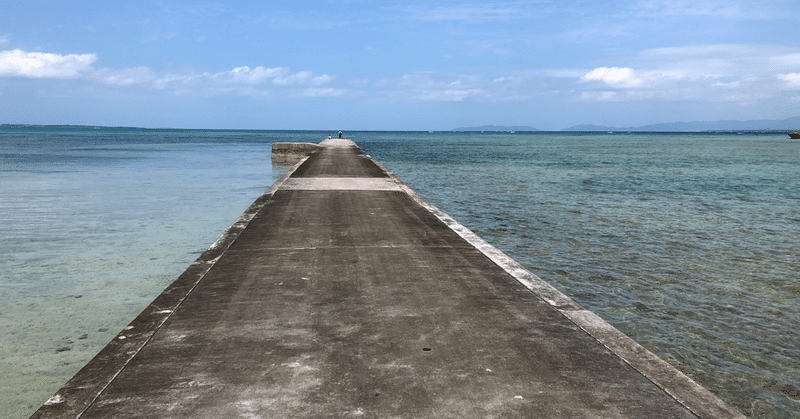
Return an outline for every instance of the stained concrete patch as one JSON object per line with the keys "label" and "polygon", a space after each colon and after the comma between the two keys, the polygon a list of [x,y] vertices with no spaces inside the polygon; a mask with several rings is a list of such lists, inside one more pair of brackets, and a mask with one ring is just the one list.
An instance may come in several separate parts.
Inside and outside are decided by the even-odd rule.
{"label": "stained concrete patch", "polygon": [[342,139],[336,138],[330,139],[331,138],[323,140],[319,144],[319,146],[327,148],[357,148],[356,143],[348,139]]}
{"label": "stained concrete patch", "polygon": [[279,188],[282,190],[370,190],[393,191],[402,191],[401,187],[390,178],[357,178],[335,177],[322,177],[320,178],[290,178]]}

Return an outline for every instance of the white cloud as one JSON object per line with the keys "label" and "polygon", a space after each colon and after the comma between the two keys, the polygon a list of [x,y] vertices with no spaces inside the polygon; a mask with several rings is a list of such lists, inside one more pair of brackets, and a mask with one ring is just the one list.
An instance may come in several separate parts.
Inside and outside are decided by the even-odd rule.
{"label": "white cloud", "polygon": [[182,95],[221,96],[227,95],[251,97],[258,99],[269,99],[277,97],[313,98],[326,97],[338,97],[347,92],[343,89],[324,87],[336,77],[326,74],[316,77],[312,71],[303,71],[292,73],[288,67],[279,67],[269,68],[261,66],[253,68],[246,66],[241,66],[225,71],[214,73],[209,72],[177,75],[166,75],[152,79],[153,85],[157,89],[170,91]]}
{"label": "white cloud", "polygon": [[714,1],[678,0],[647,0],[645,1],[639,1],[633,8],[635,14],[639,17],[692,17],[705,16],[716,17],[733,18],[743,15],[741,10],[734,2],[719,0]]}
{"label": "white cloud", "polygon": [[662,71],[669,71],[694,76],[729,77],[742,77],[748,75],[766,75],[800,70],[800,48],[793,46],[770,44],[712,44],[648,49],[641,51],[638,56],[630,58],[640,67],[658,68]]}
{"label": "white cloud", "polygon": [[62,55],[49,53],[27,52],[16,49],[8,51],[0,51],[0,77],[59,78],[75,78],[80,76],[84,73],[92,70],[92,65],[97,59],[96,54],[76,54]]}
{"label": "white cloud", "polygon": [[317,77],[313,77],[311,80],[311,84],[316,85],[322,85],[326,84],[334,79],[334,77],[326,74]]}
{"label": "white cloud", "polygon": [[471,75],[452,76],[430,72],[421,72],[403,75],[397,84],[386,81],[382,82],[393,87],[386,91],[389,97],[404,99],[428,101],[439,101],[458,102],[470,98],[486,98],[486,92],[483,88],[483,84],[479,77]]}
{"label": "white cloud", "polygon": [[645,56],[660,57],[670,59],[684,57],[682,58],[695,57],[713,57],[738,56],[747,51],[752,51],[754,47],[744,44],[710,44],[706,45],[699,45],[672,47],[653,48],[644,50],[641,54]]}
{"label": "white cloud", "polygon": [[780,70],[795,69],[800,69],[800,53],[791,53],[787,54],[780,54],[773,57],[772,60]]}
{"label": "white cloud", "polygon": [[[84,78],[105,85],[122,86],[139,85],[183,95],[197,95],[208,96],[231,95],[247,96],[257,98],[272,98],[279,91],[283,97],[336,97],[344,94],[346,90],[326,87],[336,77],[326,74],[317,76],[311,71],[291,72],[288,67],[278,67],[270,68],[259,66],[252,68],[248,66],[237,67],[227,71],[208,73],[160,74],[148,67],[142,66],[119,69],[103,68],[95,71],[92,65],[97,59],[96,54],[78,54],[62,55],[49,53],[29,52],[16,49],[7,51],[0,51],[0,77],[59,78]],[[6,38],[0,38],[1,42]]]}
{"label": "white cloud", "polygon": [[449,21],[447,20],[470,21],[503,20],[511,18],[519,18],[519,11],[506,5],[498,4],[471,4],[447,7],[439,6],[434,8],[422,10],[412,11],[411,16],[416,19],[426,21]]}
{"label": "white cloud", "polygon": [[114,85],[123,85],[138,84],[153,81],[156,77],[154,72],[147,67],[141,66],[142,67],[131,68],[120,70],[115,70],[104,68],[95,72],[92,76],[103,83]]}
{"label": "white cloud", "polygon": [[469,96],[480,92],[479,90],[447,89],[448,90],[432,91],[426,91],[421,93],[418,97],[424,100],[431,101],[462,101]]}
{"label": "white cloud", "polygon": [[26,52],[18,50],[0,52],[0,76],[83,78],[98,85],[117,86],[133,86],[140,91],[149,88],[161,90],[162,94],[185,95],[203,97],[249,97],[261,100],[283,98],[366,97],[401,102],[457,102],[472,101],[484,103],[512,102],[521,104],[547,100],[622,102],[722,102],[765,101],[783,91],[800,92],[800,47],[776,45],[718,44],[649,49],[626,58],[617,58],[616,66],[606,66],[589,69],[558,68],[552,69],[531,69],[512,72],[494,72],[490,70],[470,75],[429,72],[408,73],[400,78],[377,80],[348,80],[334,84],[337,77],[327,74],[317,75],[311,70],[296,71],[288,67],[242,66],[216,72],[167,73],[142,66],[129,68],[93,70],[92,65],[97,59],[96,54],[66,55]]}
{"label": "white cloud", "polygon": [[344,89],[330,88],[306,88],[298,92],[298,96],[311,98],[332,97],[339,97],[343,95],[346,91]]}
{"label": "white cloud", "polygon": [[[783,91],[795,91],[800,89],[800,47],[772,44],[712,44],[648,49],[626,59],[628,66],[610,67],[598,67],[573,78],[573,83],[577,81],[575,94],[582,100],[592,101],[603,100],[626,101],[691,101],[753,103],[765,101]],[[612,91],[618,94],[603,93]]]}
{"label": "white cloud", "polygon": [[277,77],[272,80],[272,84],[285,86],[286,85],[301,84],[305,84],[309,82],[312,78],[314,72],[308,71],[303,71],[293,74],[288,74],[281,77]]}
{"label": "white cloud", "polygon": [[769,90],[762,77],[742,78],[721,77],[699,74],[687,74],[669,69],[657,69],[645,71],[635,71],[631,68],[607,67],[599,67],[580,77],[579,83],[600,82],[604,89],[598,91],[595,84],[590,90],[582,91],[580,96],[581,100],[596,101],[600,100],[605,101],[611,100],[620,101],[681,101],[692,100],[721,101],[728,100],[732,92],[759,91]]}
{"label": "white cloud", "polygon": [[781,90],[800,90],[800,73],[792,73],[788,74],[780,74],[776,77],[783,82],[781,86]]}
{"label": "white cloud", "polygon": [[[50,53],[30,52],[15,49],[0,52],[0,77],[17,77],[61,79],[80,78],[102,85],[113,86],[135,86],[139,89],[146,87],[181,95],[218,96],[224,95],[245,96],[261,99],[280,97],[314,98],[343,96],[348,90],[328,86],[336,77],[327,74],[315,75],[313,71],[292,72],[288,67],[255,67],[243,66],[220,72],[192,72],[180,74],[158,72],[145,66],[118,69],[108,68],[94,69],[93,65],[97,60],[97,54],[75,54],[63,55]],[[8,43],[7,37],[0,37],[0,45]]]}
{"label": "white cloud", "polygon": [[719,87],[720,87],[732,89],[737,88],[741,86],[741,81],[736,81],[732,82],[727,82],[729,83],[721,82],[715,82],[712,86]]}
{"label": "white cloud", "polygon": [[[287,67],[266,68],[262,66],[251,68],[247,66],[243,66],[226,71],[213,74],[205,73],[198,77],[220,83],[229,84],[245,84],[258,85],[268,83],[279,86],[305,85],[320,86],[325,84],[334,79],[331,75],[314,76],[313,71],[302,71],[292,74]],[[196,78],[199,76],[188,76],[187,78]]]}
{"label": "white cloud", "polygon": [[585,82],[592,81],[600,81],[611,86],[628,87],[635,87],[642,84],[642,79],[638,78],[632,68],[624,67],[623,68],[617,67],[598,67],[581,77],[581,80]]}
{"label": "white cloud", "polygon": [[629,8],[623,8],[619,14],[625,17],[648,18],[692,18],[701,17],[715,19],[737,20],[742,21],[784,19],[794,19],[799,15],[795,0],[762,0],[758,1],[716,0],[644,0],[636,3]]}
{"label": "white cloud", "polygon": [[214,74],[211,78],[226,80],[232,82],[236,82],[254,84],[258,84],[281,77],[285,77],[288,73],[288,69],[284,67],[271,68],[267,68],[260,66],[252,69],[246,65],[241,67],[237,67],[229,71]]}

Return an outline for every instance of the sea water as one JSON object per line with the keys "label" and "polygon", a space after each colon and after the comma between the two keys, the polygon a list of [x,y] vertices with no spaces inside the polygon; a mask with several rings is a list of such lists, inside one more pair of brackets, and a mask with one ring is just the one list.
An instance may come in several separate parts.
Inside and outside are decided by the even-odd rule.
{"label": "sea water", "polygon": [[104,346],[226,230],[251,203],[289,168],[270,165],[272,141],[318,141],[323,134],[237,131],[147,130],[59,127],[0,128],[0,339],[0,418],[28,417]]}
{"label": "sea water", "polygon": [[779,418],[800,417],[800,253],[800,142],[789,140],[786,134],[761,135],[620,133],[616,134],[533,133],[493,134],[442,133],[433,135],[404,135],[357,142],[421,195],[532,271],[691,377],[750,417]]}
{"label": "sea water", "polygon": [[[546,280],[751,417],[782,418],[800,413],[800,309],[800,144],[784,135],[676,134],[474,133],[354,132],[347,135],[429,201]],[[256,198],[289,168],[269,164],[272,141],[318,141],[335,132],[169,130],[75,127],[0,127],[0,376],[0,418],[27,417],[74,374],[204,251]]]}

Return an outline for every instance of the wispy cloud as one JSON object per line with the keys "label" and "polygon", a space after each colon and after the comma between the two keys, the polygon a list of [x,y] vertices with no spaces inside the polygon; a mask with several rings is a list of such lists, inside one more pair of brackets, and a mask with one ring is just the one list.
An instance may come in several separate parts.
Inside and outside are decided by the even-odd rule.
{"label": "wispy cloud", "polygon": [[747,20],[796,19],[799,11],[795,0],[762,0],[757,2],[745,0],[644,0],[636,3],[624,12],[632,17],[660,18],[669,17],[696,17],[719,18],[742,21]]}
{"label": "wispy cloud", "polygon": [[783,72],[800,70],[800,48],[793,46],[750,44],[714,44],[648,49],[644,50],[636,57],[630,58],[640,66],[653,68],[691,75],[700,75],[718,77],[742,77],[756,75],[773,75],[777,72]]}
{"label": "wispy cloud", "polygon": [[495,20],[504,20],[521,17],[519,8],[510,3],[493,3],[489,4],[477,3],[472,3],[453,6],[421,7],[409,8],[409,16],[413,19],[425,21],[474,21],[481,22]]}
{"label": "wispy cloud", "polygon": [[37,52],[27,52],[18,49],[7,51],[0,51],[0,77],[17,77],[63,79],[71,79],[82,78],[95,81],[103,85],[119,86],[138,85],[149,85],[155,89],[180,91],[184,93],[234,92],[256,96],[263,96],[268,90],[285,89],[292,89],[292,94],[312,97],[333,96],[342,95],[342,90],[325,87],[336,77],[326,74],[318,76],[312,71],[293,72],[287,67],[278,67],[270,68],[262,66],[251,68],[247,66],[236,67],[230,70],[212,73],[159,74],[151,68],[144,66],[118,69],[104,68],[97,70],[92,66],[97,60],[97,54],[71,54],[65,55]]}
{"label": "wispy cloud", "polygon": [[395,99],[419,101],[433,101],[456,102],[462,101],[468,98],[481,98],[485,96],[485,90],[481,87],[482,83],[478,76],[455,76],[430,72],[417,72],[403,75],[398,82],[384,81],[390,88],[383,92],[387,96]]}
{"label": "wispy cloud", "polygon": [[780,74],[776,77],[782,82],[781,86],[781,90],[800,90],[800,73],[792,73],[788,74]]}
{"label": "wispy cloud", "polygon": [[175,38],[178,34],[175,32],[151,32],[144,37],[141,42],[146,43],[151,43],[158,42]]}
{"label": "wispy cloud", "polygon": [[252,69],[246,65],[241,67],[237,67],[229,71],[221,72],[211,75],[206,73],[211,79],[222,80],[226,82],[235,83],[260,84],[271,81],[276,84],[286,84],[277,80],[286,80],[289,71],[286,67],[268,68],[259,66]]}
{"label": "wispy cloud", "polygon": [[171,12],[162,8],[160,11],[161,15],[157,18],[155,20],[148,18],[136,21],[136,25],[142,29],[143,36],[140,42],[145,43],[154,43],[175,38],[179,34],[174,30],[167,30],[162,27],[167,26],[172,26],[166,17],[170,16]]}
{"label": "wispy cloud", "polygon": [[328,87],[326,88],[305,88],[295,92],[296,97],[313,98],[336,97],[340,97],[346,93],[346,89]]}
{"label": "wispy cloud", "polygon": [[642,79],[636,76],[634,70],[626,67],[624,68],[614,67],[610,68],[606,67],[599,67],[581,77],[581,80],[586,82],[593,81],[600,81],[608,85],[626,87],[634,87],[642,85]]}
{"label": "wispy cloud", "polygon": [[626,17],[651,18],[660,18],[689,17],[720,18],[730,20],[740,20],[787,19],[797,18],[798,13],[797,4],[792,0],[763,0],[758,2],[745,0],[642,0],[629,7],[622,8],[622,14]]}
{"label": "wispy cloud", "polygon": [[741,11],[736,2],[716,0],[705,0],[701,1],[693,0],[647,0],[643,1],[639,1],[632,9],[638,17],[689,17],[712,16],[730,18],[736,17],[741,15]]}
{"label": "wispy cloud", "polygon": [[724,77],[699,73],[690,73],[678,72],[668,69],[651,69],[640,71],[629,68],[615,68],[601,67],[592,70],[581,76],[579,82],[587,86],[581,89],[581,100],[624,101],[643,101],[647,100],[668,101],[704,100],[709,102],[729,100],[738,96],[731,94],[736,92],[751,95],[757,92],[775,91],[774,86],[770,87],[769,79],[765,77],[736,78]]}
{"label": "wispy cloud", "polygon": [[[797,48],[775,45],[722,44],[647,49],[626,60],[633,65],[622,67],[599,67],[585,72],[580,78],[582,100],[597,100],[632,101],[651,100],[668,101],[700,100],[712,102],[717,101],[750,101],[776,95],[779,91],[800,90],[800,81],[797,76],[800,72],[800,53]],[[612,96],[609,91],[617,92]]]}
{"label": "wispy cloud", "polygon": [[640,61],[643,65],[656,67],[689,73],[712,75],[725,75],[751,71],[758,67],[763,66],[764,60],[769,58],[771,52],[769,47],[743,44],[714,44],[710,45],[700,45],[646,49],[639,54]]}
{"label": "wispy cloud", "polygon": [[800,90],[800,48],[774,45],[716,44],[647,49],[627,57],[618,57],[605,65],[587,68],[525,69],[516,71],[476,69],[472,74],[429,71],[408,72],[401,76],[375,82],[363,79],[343,79],[341,75],[318,74],[310,70],[295,70],[285,66],[239,66],[216,72],[166,72],[144,66],[117,69],[107,68],[95,69],[97,54],[73,54],[65,55],[12,50],[0,52],[0,77],[84,79],[106,89],[124,89],[135,86],[137,92],[205,97],[246,97],[265,100],[345,97],[407,103],[425,102],[538,103],[542,101],[584,102],[639,102],[644,103],[689,101],[753,103],[777,97],[783,92]]}
{"label": "wispy cloud", "polygon": [[336,77],[326,74],[316,76],[313,71],[292,72],[288,67],[278,67],[270,68],[262,66],[251,67],[247,66],[236,67],[230,70],[213,73],[208,72],[175,74],[161,74],[146,66],[119,69],[103,68],[96,70],[92,66],[98,59],[96,54],[71,54],[65,55],[17,50],[0,51],[0,77],[20,77],[50,79],[75,79],[80,78],[94,81],[102,85],[123,87],[132,85],[149,86],[156,90],[171,91],[182,94],[215,95],[230,94],[264,98],[274,96],[277,91],[281,91],[283,96],[302,97],[330,97],[341,96],[346,90],[326,86]]}
{"label": "wispy cloud", "polygon": [[780,71],[791,70],[796,69],[800,69],[800,52],[794,52],[796,53],[778,54],[771,58],[771,62],[775,64],[776,68]]}
{"label": "wispy cloud", "polygon": [[174,77],[167,81],[185,84],[189,82],[194,84],[233,85],[243,85],[262,86],[266,85],[281,86],[321,86],[331,81],[334,77],[329,75],[314,76],[313,71],[301,71],[293,74],[288,67],[281,67],[269,68],[261,66],[253,68],[242,66],[228,71],[187,75],[183,77]]}
{"label": "wispy cloud", "polygon": [[92,65],[97,59],[96,54],[74,54],[64,55],[36,52],[27,52],[17,49],[6,51],[0,51],[0,77],[56,78],[74,78],[79,77],[93,70]]}
{"label": "wispy cloud", "polygon": [[93,73],[91,76],[102,83],[112,85],[121,85],[119,86],[145,83],[150,82],[156,79],[156,75],[149,67],[139,66],[141,67],[130,68],[118,70],[114,70],[106,68],[101,69]]}
{"label": "wispy cloud", "polygon": [[201,73],[174,74],[164,75],[151,79],[153,87],[161,90],[177,92],[181,94],[191,94],[216,96],[221,95],[231,95],[244,96],[262,99],[277,97],[337,97],[343,95],[346,90],[326,86],[336,77],[325,74],[316,77],[312,71],[301,71],[293,73],[288,67],[279,67],[269,68],[262,66],[251,68],[247,66],[242,66],[225,71],[214,73],[205,72]]}

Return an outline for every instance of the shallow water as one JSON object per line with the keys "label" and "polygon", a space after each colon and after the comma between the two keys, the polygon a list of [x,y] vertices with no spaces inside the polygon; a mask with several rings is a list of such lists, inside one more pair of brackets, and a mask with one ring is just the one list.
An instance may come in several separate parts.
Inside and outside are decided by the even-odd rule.
{"label": "shallow water", "polygon": [[[751,417],[780,418],[796,416],[800,410],[800,340],[797,336],[800,258],[800,143],[779,135],[750,136],[698,134],[420,133],[362,132],[348,135],[421,195],[584,306],[592,310]],[[6,256],[0,263],[0,376],[11,377],[0,382],[0,418],[27,417],[95,354],[218,237],[287,167],[271,167],[269,155],[272,141],[319,141],[331,132],[218,131],[61,128],[0,129],[0,247]]]}
{"label": "shallow water", "polygon": [[[5,256],[0,259],[0,371],[0,418],[27,417],[69,379],[225,231],[260,194],[289,168],[271,166],[270,159],[272,141],[304,141],[305,136],[294,133],[184,131],[30,128],[0,131],[0,248]],[[316,141],[322,134],[311,134]]]}
{"label": "shallow water", "polygon": [[424,197],[582,305],[595,312],[750,417],[780,418],[800,416],[800,308],[800,142],[789,142],[785,135],[750,136],[687,134],[584,135],[547,133],[537,134],[400,135],[393,141],[377,139],[375,144],[362,140],[358,143]]}

